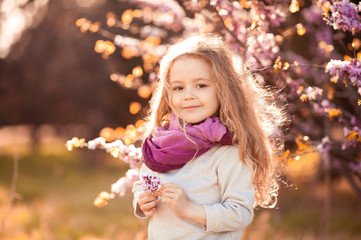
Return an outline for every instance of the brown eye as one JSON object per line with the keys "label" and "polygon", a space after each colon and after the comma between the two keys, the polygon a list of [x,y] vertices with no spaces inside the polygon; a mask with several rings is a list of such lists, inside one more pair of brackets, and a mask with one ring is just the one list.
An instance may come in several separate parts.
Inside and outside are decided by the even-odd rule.
{"label": "brown eye", "polygon": [[198,83],[197,88],[203,88],[208,86],[205,84],[199,84]]}
{"label": "brown eye", "polygon": [[174,91],[178,91],[183,90],[183,87],[178,86],[173,88]]}

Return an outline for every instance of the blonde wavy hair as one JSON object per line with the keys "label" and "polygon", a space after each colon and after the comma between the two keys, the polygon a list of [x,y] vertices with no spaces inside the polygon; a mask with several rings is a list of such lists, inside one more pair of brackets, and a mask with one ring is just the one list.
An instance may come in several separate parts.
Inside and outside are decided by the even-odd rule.
{"label": "blonde wavy hair", "polygon": [[199,58],[210,64],[212,70],[211,75],[216,87],[216,92],[220,103],[219,116],[220,121],[234,134],[233,143],[239,147],[240,158],[253,172],[253,183],[256,192],[255,205],[267,208],[274,207],[276,203],[279,188],[276,171],[277,156],[282,146],[281,142],[274,137],[276,132],[279,136],[280,128],[285,122],[285,115],[281,109],[277,107],[272,93],[259,86],[256,76],[249,71],[239,56],[233,52],[219,36],[207,34],[209,35],[194,36],[187,39],[170,47],[167,53],[160,62],[159,81],[150,102],[150,110],[148,115],[147,136],[153,133],[156,127],[164,125],[171,110],[169,79],[169,73],[174,61],[181,56],[187,56]]}

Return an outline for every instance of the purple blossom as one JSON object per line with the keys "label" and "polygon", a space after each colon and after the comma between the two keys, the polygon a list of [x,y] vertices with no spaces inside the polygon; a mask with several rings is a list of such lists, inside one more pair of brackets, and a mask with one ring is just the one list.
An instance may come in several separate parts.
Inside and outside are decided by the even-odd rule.
{"label": "purple blossom", "polygon": [[323,91],[324,90],[317,87],[312,87],[310,86],[308,87],[304,90],[305,94],[307,94],[308,100],[318,100],[322,97]]}
{"label": "purple blossom", "polygon": [[246,57],[248,65],[259,66],[258,61],[263,66],[268,66],[272,64],[274,59],[277,55],[279,51],[279,46],[278,48],[277,42],[274,35],[271,33],[269,33],[262,32],[257,35],[250,36],[247,40],[247,57]]}
{"label": "purple blossom", "polygon": [[361,62],[358,58],[354,58],[350,60],[341,61],[343,60],[332,60],[327,64],[326,68],[326,72],[330,73],[331,75],[335,75],[339,77],[344,77],[350,80],[351,84],[358,87],[361,87]]}
{"label": "purple blossom", "polygon": [[331,14],[325,18],[326,22],[330,25],[336,30],[341,29],[346,32],[347,31],[351,31],[353,35],[358,31],[361,30],[361,18],[359,14],[357,13],[360,11],[360,7],[361,5],[358,6],[348,0],[344,0],[340,1],[337,1],[333,2],[330,8]]}
{"label": "purple blossom", "polygon": [[142,185],[145,191],[151,194],[155,194],[160,188],[162,185],[159,177],[154,175],[142,175],[140,180],[142,181]]}
{"label": "purple blossom", "polygon": [[355,147],[357,146],[359,142],[359,138],[361,135],[361,128],[357,126],[353,126],[352,129],[351,129],[344,127],[343,129],[344,133],[344,137],[347,139],[343,142],[342,147],[342,149],[345,149],[349,147]]}
{"label": "purple blossom", "polygon": [[[257,18],[262,17],[262,20],[261,18],[263,24],[268,24],[271,26],[280,26],[281,23],[285,21],[286,15],[285,11],[283,10],[278,6],[270,5],[272,6],[264,6],[264,4],[260,2],[258,4],[259,6],[251,8],[250,15],[252,16],[256,16]],[[257,3],[252,3],[255,4]]]}
{"label": "purple blossom", "polygon": [[316,146],[316,150],[322,153],[327,152],[331,149],[330,142],[330,140],[328,136],[324,136],[326,137],[322,138],[321,143]]}

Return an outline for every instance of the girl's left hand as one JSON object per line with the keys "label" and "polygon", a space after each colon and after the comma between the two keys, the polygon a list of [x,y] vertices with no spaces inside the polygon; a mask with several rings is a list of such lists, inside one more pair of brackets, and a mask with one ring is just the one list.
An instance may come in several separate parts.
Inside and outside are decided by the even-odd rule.
{"label": "girl's left hand", "polygon": [[185,194],[183,188],[175,184],[171,183],[168,183],[163,185],[160,189],[162,201],[164,203],[171,207],[174,212],[180,217],[185,217],[183,216],[191,206],[191,204],[187,199]]}

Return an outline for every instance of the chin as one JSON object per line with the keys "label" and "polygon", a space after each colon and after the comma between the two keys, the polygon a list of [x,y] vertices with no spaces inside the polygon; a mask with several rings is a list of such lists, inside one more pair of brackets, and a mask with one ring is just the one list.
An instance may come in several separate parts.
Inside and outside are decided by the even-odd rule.
{"label": "chin", "polygon": [[190,119],[186,120],[187,123],[194,124],[200,123],[204,121],[206,119],[200,118],[202,119],[196,118],[198,119]]}

